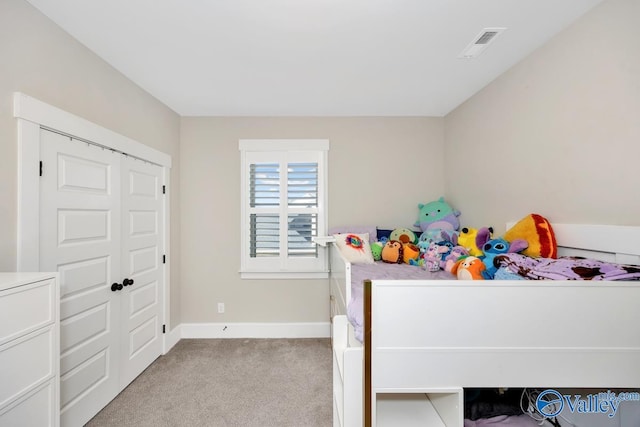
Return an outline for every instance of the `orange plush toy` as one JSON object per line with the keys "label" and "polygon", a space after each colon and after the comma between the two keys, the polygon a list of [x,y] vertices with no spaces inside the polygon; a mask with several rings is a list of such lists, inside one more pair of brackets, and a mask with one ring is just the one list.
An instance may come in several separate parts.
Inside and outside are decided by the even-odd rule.
{"label": "orange plush toy", "polygon": [[474,256],[466,256],[468,257],[460,258],[453,266],[451,272],[457,276],[458,280],[484,280],[482,273],[486,268],[482,260]]}
{"label": "orange plush toy", "polygon": [[407,264],[411,264],[411,261],[418,261],[420,254],[420,250],[418,246],[412,243],[403,243],[402,248],[403,246],[403,262]]}
{"label": "orange plush toy", "polygon": [[383,261],[388,263],[392,263],[403,264],[403,246],[401,242],[394,240],[389,240],[385,245],[382,250],[381,256]]}
{"label": "orange plush toy", "polygon": [[520,253],[530,257],[537,258],[541,257],[548,258],[557,258],[557,244],[554,232],[550,223],[547,219],[537,214],[533,213],[523,218],[518,222],[504,234],[503,238],[510,243],[517,239],[521,239],[528,242],[528,247]]}

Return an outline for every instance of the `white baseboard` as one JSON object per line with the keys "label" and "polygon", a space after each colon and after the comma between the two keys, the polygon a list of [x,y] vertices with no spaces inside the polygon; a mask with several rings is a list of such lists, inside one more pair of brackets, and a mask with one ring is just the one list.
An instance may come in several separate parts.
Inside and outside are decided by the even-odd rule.
{"label": "white baseboard", "polygon": [[181,338],[330,338],[330,322],[319,322],[317,323],[188,323],[180,325],[181,333]]}
{"label": "white baseboard", "polygon": [[164,343],[163,354],[165,354],[175,346],[179,341],[182,337],[182,325],[178,325],[167,333],[164,334]]}

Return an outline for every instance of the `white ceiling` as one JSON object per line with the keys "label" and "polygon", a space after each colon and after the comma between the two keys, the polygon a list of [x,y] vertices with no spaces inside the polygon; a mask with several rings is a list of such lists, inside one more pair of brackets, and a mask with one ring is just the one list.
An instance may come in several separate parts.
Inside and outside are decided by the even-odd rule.
{"label": "white ceiling", "polygon": [[[92,0],[27,0],[74,37],[126,76],[179,114],[185,116],[444,116],[502,73],[548,40],[602,0]],[[457,56],[486,27],[507,27],[478,59],[462,59]]]}

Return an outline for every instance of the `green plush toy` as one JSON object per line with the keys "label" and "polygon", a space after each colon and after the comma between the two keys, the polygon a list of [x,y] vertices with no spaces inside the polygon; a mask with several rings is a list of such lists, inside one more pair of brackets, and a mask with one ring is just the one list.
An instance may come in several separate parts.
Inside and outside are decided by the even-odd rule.
{"label": "green plush toy", "polygon": [[380,261],[382,258],[382,253],[383,247],[384,245],[380,242],[372,242],[370,245],[374,261]]}
{"label": "green plush toy", "polygon": [[389,240],[395,240],[400,242],[404,244],[409,243],[417,243],[418,240],[415,233],[411,230],[407,228],[395,228],[389,236]]}

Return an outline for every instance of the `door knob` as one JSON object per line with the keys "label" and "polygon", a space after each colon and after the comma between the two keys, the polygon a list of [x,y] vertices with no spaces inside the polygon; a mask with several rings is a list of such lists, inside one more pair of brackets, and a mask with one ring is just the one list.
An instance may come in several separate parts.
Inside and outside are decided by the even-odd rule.
{"label": "door knob", "polygon": [[123,285],[118,283],[113,283],[111,286],[111,290],[114,291],[114,292],[122,289]]}
{"label": "door knob", "polygon": [[123,286],[127,286],[131,285],[131,287],[134,283],[134,280],[132,279],[125,278],[123,281]]}

